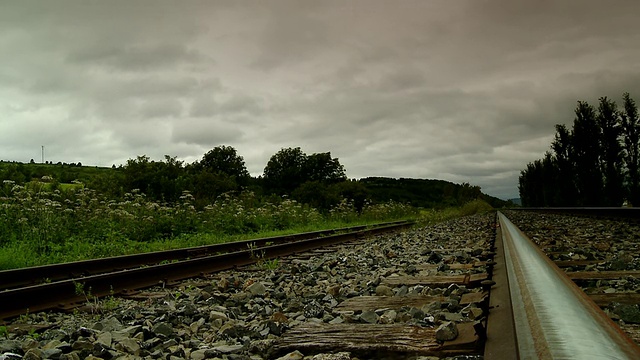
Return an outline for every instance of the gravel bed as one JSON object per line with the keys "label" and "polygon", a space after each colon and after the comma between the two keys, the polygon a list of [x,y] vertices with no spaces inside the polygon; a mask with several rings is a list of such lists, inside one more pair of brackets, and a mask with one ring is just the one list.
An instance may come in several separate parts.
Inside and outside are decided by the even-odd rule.
{"label": "gravel bed", "polygon": [[[284,354],[274,352],[274,346],[288,330],[305,323],[333,324],[350,323],[377,324],[410,324],[429,328],[449,330],[458,323],[475,321],[484,316],[476,303],[460,307],[461,295],[481,290],[454,285],[442,289],[423,286],[385,286],[384,279],[409,275],[456,275],[470,272],[479,273],[486,271],[483,267],[461,270],[452,269],[453,263],[472,264],[479,261],[493,235],[494,213],[461,218],[432,226],[424,226],[393,234],[382,235],[356,243],[332,247],[332,251],[323,250],[275,261],[263,261],[254,266],[213,274],[211,278],[186,281],[177,287],[148,289],[144,299],[137,300],[118,298],[88,299],[86,309],[69,314],[53,312],[26,314],[7,326],[0,342],[0,359],[228,359],[233,360],[258,359],[357,359],[357,355],[345,352],[313,354],[295,351]],[[379,309],[372,311],[340,311],[335,308],[345,300],[362,296],[389,296],[400,297],[412,295],[444,296],[443,300],[419,308]],[[456,359],[479,359],[481,356],[464,356]],[[433,357],[413,357],[413,359],[438,359]]]}
{"label": "gravel bed", "polygon": [[[588,265],[563,268],[567,272],[588,271],[629,271],[640,270],[640,223],[624,219],[604,219],[563,215],[558,215],[519,211],[505,211],[504,214],[555,261],[582,260],[595,260]],[[640,304],[621,304],[613,301],[604,310],[636,343],[640,344]],[[583,281],[577,284],[588,294],[640,294],[640,279],[631,275],[615,280]]]}

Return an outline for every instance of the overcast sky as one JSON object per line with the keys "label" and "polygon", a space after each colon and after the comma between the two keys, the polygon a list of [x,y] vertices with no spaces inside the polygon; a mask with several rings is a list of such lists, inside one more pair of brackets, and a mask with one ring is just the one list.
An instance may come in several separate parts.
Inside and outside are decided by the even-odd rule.
{"label": "overcast sky", "polygon": [[45,160],[109,166],[143,154],[160,161],[166,154],[191,163],[217,145],[234,146],[253,176],[261,175],[269,158],[283,147],[301,147],[305,153],[330,152],[346,167],[348,178],[375,176],[439,179],[482,186],[483,192],[502,198],[518,197],[518,172],[548,151],[557,123],[572,124],[577,99],[595,104],[601,95],[619,101],[626,90],[640,103],[640,2],[636,1],[371,1],[0,1],[0,160],[41,161],[41,146],[45,146]]}

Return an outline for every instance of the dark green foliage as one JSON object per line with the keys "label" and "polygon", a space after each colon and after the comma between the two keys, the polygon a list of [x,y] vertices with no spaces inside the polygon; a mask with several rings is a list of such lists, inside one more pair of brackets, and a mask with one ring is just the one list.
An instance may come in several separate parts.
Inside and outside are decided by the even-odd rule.
{"label": "dark green foliage", "polygon": [[578,205],[583,206],[601,206],[603,203],[602,199],[603,183],[602,174],[600,170],[600,165],[599,156],[601,152],[599,140],[600,130],[596,121],[596,113],[594,107],[585,102],[579,101],[575,111],[576,115],[573,125],[573,155],[575,166],[575,176],[578,193]]}
{"label": "dark green foliage", "polygon": [[620,141],[621,127],[619,114],[616,103],[604,97],[601,97],[598,111],[597,122],[601,130],[600,139],[600,166],[603,177],[603,204],[606,206],[621,206],[624,200],[623,185],[623,175],[622,170],[623,166],[622,151],[622,146]]}
{"label": "dark green foliage", "polygon": [[270,158],[264,170],[264,184],[266,188],[280,195],[290,194],[305,181],[310,178],[304,173],[307,159],[307,155],[302,151],[300,147],[295,148],[284,148],[279,151]]}
{"label": "dark green foliage", "polygon": [[224,174],[234,179],[239,184],[243,186],[247,185],[248,180],[250,176],[246,168],[243,157],[238,155],[235,148],[223,145],[214,148],[205,154],[199,163],[194,164],[194,169],[201,171],[205,171],[211,174]]}
{"label": "dark green foliage", "polygon": [[635,101],[630,97],[629,93],[623,93],[624,109],[620,114],[621,120],[621,129],[624,146],[624,159],[626,167],[626,181],[628,197],[631,203],[637,206],[640,202],[640,119],[638,115],[638,110]]}
{"label": "dark green foliage", "polygon": [[414,179],[404,178],[396,179],[392,178],[372,177],[359,180],[360,184],[364,185],[373,202],[378,202],[395,201],[409,204],[416,207],[433,208],[441,208],[449,206],[460,206],[470,201],[478,199],[484,200],[495,207],[502,207],[508,205],[508,202],[484,194],[480,191],[480,187],[471,185],[467,183],[457,184],[441,180]]}
{"label": "dark green foliage", "polygon": [[564,124],[557,124],[555,137],[551,145],[554,154],[552,161],[552,165],[556,167],[556,170],[553,189],[554,187],[557,193],[554,203],[548,206],[570,206],[576,203],[577,199],[577,190],[574,175],[574,165],[572,161],[572,134]]}
{"label": "dark green foliage", "polygon": [[181,182],[185,180],[181,178],[184,174],[183,162],[176,160],[176,157],[171,157],[165,154],[165,162],[153,161],[146,156],[139,156],[135,159],[129,159],[123,169],[124,181],[124,187],[127,193],[137,189],[153,199],[170,202],[174,202],[178,199],[182,192]]}
{"label": "dark green foliage", "polygon": [[316,153],[308,156],[304,167],[305,177],[309,181],[314,181],[326,183],[335,183],[343,181],[347,179],[344,167],[337,158],[332,158],[330,152],[324,153]]}
{"label": "dark green foliage", "polygon": [[294,191],[307,182],[315,182],[325,184],[332,184],[344,181],[346,180],[345,170],[337,158],[332,158],[330,152],[307,155],[302,151],[300,147],[294,148],[284,148],[272,156],[268,162],[264,170],[264,185],[267,190],[280,195],[292,195]]}
{"label": "dark green foliage", "polygon": [[597,110],[586,102],[579,101],[575,111],[576,116],[571,131],[564,125],[556,125],[556,134],[551,146],[554,154],[546,153],[544,159],[528,164],[526,169],[522,171],[519,180],[520,195],[524,206],[621,206],[625,199],[636,205],[640,203],[638,196],[638,113],[633,100],[625,92],[625,112],[618,111],[616,103],[606,97],[600,98]]}
{"label": "dark green foliage", "polygon": [[307,204],[316,209],[323,210],[327,210],[337,205],[340,201],[341,197],[336,188],[333,186],[320,181],[309,181],[304,183],[294,190],[292,194],[292,198],[302,203]]}
{"label": "dark green foliage", "polygon": [[[461,185],[437,180],[370,178],[359,180],[348,180],[344,166],[328,152],[307,155],[299,147],[282,149],[270,158],[262,177],[252,178],[246,169],[243,158],[231,146],[219,146],[205,153],[202,159],[191,164],[186,164],[167,154],[163,161],[155,161],[144,155],[128,160],[125,165],[102,168],[81,166],[59,162],[55,165],[0,162],[0,178],[18,185],[27,185],[32,182],[28,187],[41,187],[46,185],[47,190],[59,189],[63,190],[72,187],[91,189],[103,197],[117,201],[126,201],[127,194],[133,194],[155,203],[170,206],[181,203],[186,196],[193,197],[191,203],[198,212],[223,198],[241,196],[245,193],[253,193],[253,206],[258,207],[266,203],[278,204],[288,198],[325,214],[337,207],[361,214],[365,208],[391,201],[400,204],[409,204],[419,207],[437,207],[458,206],[475,199],[482,199],[496,207],[505,206],[504,201],[482,194],[479,187],[466,183]],[[153,229],[153,234],[174,232],[159,221]],[[151,235],[137,234],[145,239]]]}
{"label": "dark green foliage", "polygon": [[[356,211],[361,212],[366,202],[370,197],[370,193],[366,185],[362,181],[352,180],[348,180],[332,185],[332,188],[343,198],[348,200],[353,204]],[[394,201],[400,202],[398,199]]]}

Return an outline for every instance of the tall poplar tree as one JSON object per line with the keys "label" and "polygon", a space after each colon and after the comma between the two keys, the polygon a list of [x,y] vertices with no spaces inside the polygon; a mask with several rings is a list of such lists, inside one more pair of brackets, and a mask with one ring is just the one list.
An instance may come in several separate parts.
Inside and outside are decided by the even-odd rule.
{"label": "tall poplar tree", "polygon": [[601,206],[603,202],[603,181],[600,166],[599,156],[601,152],[599,143],[600,133],[596,119],[596,113],[594,108],[586,102],[579,101],[575,112],[576,116],[574,121],[573,128],[572,144],[575,168],[576,182],[578,193],[578,205],[583,206]]}
{"label": "tall poplar tree", "polygon": [[626,182],[628,199],[633,206],[640,206],[640,120],[638,114],[638,110],[635,101],[630,97],[629,93],[623,93],[624,109],[620,114],[621,118],[621,131],[624,144],[624,162],[626,166]]}
{"label": "tall poplar tree", "polygon": [[557,206],[571,206],[576,203],[577,193],[574,177],[574,165],[572,161],[572,135],[570,130],[563,124],[556,124],[556,133],[553,141],[551,147],[554,153],[554,158],[557,168],[556,188],[558,189]]}
{"label": "tall poplar tree", "polygon": [[619,113],[615,102],[605,97],[600,97],[598,110],[597,121],[600,131],[600,166],[603,177],[603,201],[602,205],[609,206],[621,206],[624,198],[623,181],[622,147],[620,141],[620,136],[621,130]]}

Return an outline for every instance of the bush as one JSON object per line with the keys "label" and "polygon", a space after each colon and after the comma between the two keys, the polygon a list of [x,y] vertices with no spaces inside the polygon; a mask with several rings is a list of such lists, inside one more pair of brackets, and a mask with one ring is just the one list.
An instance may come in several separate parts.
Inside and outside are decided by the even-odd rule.
{"label": "bush", "polygon": [[492,206],[486,202],[482,200],[477,199],[469,202],[462,206],[461,211],[461,215],[464,216],[472,215],[480,213],[484,213],[489,212],[494,210]]}

